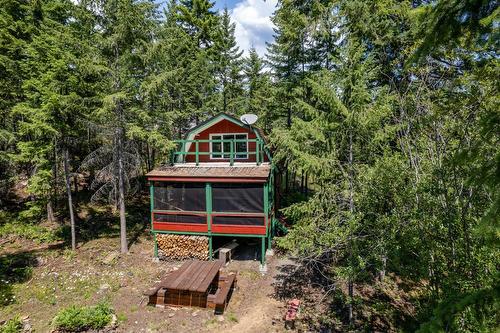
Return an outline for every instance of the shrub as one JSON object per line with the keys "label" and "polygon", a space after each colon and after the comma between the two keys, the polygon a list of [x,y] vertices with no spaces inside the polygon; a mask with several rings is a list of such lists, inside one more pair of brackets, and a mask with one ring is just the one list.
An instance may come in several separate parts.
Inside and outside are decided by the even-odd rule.
{"label": "shrub", "polygon": [[15,235],[23,238],[32,240],[36,242],[41,243],[53,242],[61,238],[57,235],[57,231],[41,226],[34,224],[19,222],[8,222],[0,226],[0,237],[6,237],[9,235]]}
{"label": "shrub", "polygon": [[53,325],[58,329],[71,332],[77,332],[89,329],[99,329],[103,328],[111,322],[113,310],[107,303],[101,302],[95,306],[87,307],[80,307],[75,305],[61,310],[53,320]]}
{"label": "shrub", "polygon": [[17,333],[22,331],[23,326],[21,320],[18,318],[15,318],[8,320],[4,325],[0,327],[0,333]]}

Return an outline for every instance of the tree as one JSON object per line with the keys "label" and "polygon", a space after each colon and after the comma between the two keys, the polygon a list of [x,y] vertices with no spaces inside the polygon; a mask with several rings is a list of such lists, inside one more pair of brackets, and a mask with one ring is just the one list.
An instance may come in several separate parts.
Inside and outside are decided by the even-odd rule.
{"label": "tree", "polygon": [[243,66],[243,70],[245,81],[245,89],[246,93],[245,104],[245,112],[258,115],[261,120],[261,126],[266,132],[270,132],[272,123],[274,119],[271,105],[273,94],[273,87],[271,82],[269,73],[265,72],[265,65],[263,60],[259,56],[254,48],[251,48],[248,56],[245,60]]}
{"label": "tree", "polygon": [[235,24],[231,22],[229,13],[226,6],[221,17],[220,24],[215,35],[215,42],[212,51],[214,62],[215,70],[218,80],[219,90],[221,95],[222,103],[220,108],[224,113],[229,112],[235,114],[239,112],[241,108],[241,97],[243,92],[241,72],[242,66],[241,56],[243,52],[239,50],[234,36],[235,30]]}
{"label": "tree", "polygon": [[107,143],[87,157],[83,164],[84,168],[96,164],[106,165],[101,170],[94,184],[97,188],[99,183],[103,184],[94,195],[94,199],[107,196],[119,207],[120,223],[120,245],[122,254],[127,252],[125,196],[131,181],[140,171],[140,157],[137,152],[132,136],[142,136],[147,130],[155,132],[155,129],[146,129],[139,126],[138,121],[141,113],[138,107],[141,102],[137,99],[139,95],[140,80],[146,75],[143,59],[148,44],[152,41],[156,20],[156,5],[149,1],[116,0],[102,3],[95,2],[97,21],[101,29],[100,54],[107,68],[108,79],[104,82],[105,88],[102,107],[92,116],[111,137],[103,138]]}
{"label": "tree", "polygon": [[[92,83],[87,74],[91,69],[92,64],[87,56],[93,52],[89,44],[77,42],[77,25],[74,14],[74,7],[71,2],[63,0],[54,0],[40,7],[38,28],[27,48],[27,58],[23,65],[30,73],[23,85],[25,100],[15,106],[14,111],[21,119],[18,133],[21,137],[18,143],[19,154],[17,161],[31,164],[33,169],[29,183],[30,191],[42,202],[46,202],[49,221],[53,219],[53,201],[56,197],[58,182],[58,152],[62,152],[63,169],[71,228],[71,239],[72,249],[76,250],[76,241],[75,220],[70,182],[69,151],[82,135],[83,129],[80,122],[85,119],[89,108],[83,106],[86,96],[85,86]],[[31,206],[36,212],[37,206]]]}

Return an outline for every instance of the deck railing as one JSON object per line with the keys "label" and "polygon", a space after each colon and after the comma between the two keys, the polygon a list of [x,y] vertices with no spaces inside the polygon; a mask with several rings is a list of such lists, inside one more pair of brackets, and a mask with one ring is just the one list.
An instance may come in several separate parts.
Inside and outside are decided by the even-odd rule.
{"label": "deck railing", "polygon": [[[221,157],[216,159],[229,160],[230,165],[233,166],[235,161],[239,159],[247,159],[251,155],[255,155],[256,164],[259,165],[264,161],[264,142],[260,139],[234,139],[202,140],[175,140],[174,142],[178,144],[178,148],[172,152],[172,161],[175,162],[178,156],[182,157],[182,163],[186,163],[186,157],[190,155],[194,155],[196,165],[198,166],[200,162],[200,156],[207,155],[220,155]],[[230,152],[222,151],[218,152],[208,151],[200,151],[200,143],[208,143],[209,146],[212,143],[221,143],[221,151],[224,146],[224,143],[230,143]],[[236,143],[247,143],[247,151],[244,152],[240,151],[236,151]],[[191,143],[195,147],[194,151],[186,151],[188,143]],[[255,151],[250,151],[250,143],[255,143]],[[245,154],[246,158],[239,158],[237,157]]]}

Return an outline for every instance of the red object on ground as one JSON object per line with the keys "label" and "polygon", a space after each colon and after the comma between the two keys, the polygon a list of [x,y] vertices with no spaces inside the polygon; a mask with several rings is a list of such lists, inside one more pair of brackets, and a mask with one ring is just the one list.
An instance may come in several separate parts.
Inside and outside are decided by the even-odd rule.
{"label": "red object on ground", "polygon": [[294,300],[290,300],[288,303],[287,313],[286,313],[284,318],[286,322],[293,321],[296,319],[300,305],[300,300],[296,299],[292,299]]}

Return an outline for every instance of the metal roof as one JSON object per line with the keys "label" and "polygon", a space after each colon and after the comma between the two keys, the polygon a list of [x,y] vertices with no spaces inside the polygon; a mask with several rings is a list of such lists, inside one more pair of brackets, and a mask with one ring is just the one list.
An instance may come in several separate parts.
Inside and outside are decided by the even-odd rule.
{"label": "metal roof", "polygon": [[164,166],[153,170],[145,175],[148,177],[153,177],[192,178],[266,178],[270,175],[271,166],[268,164],[262,164],[258,166],[254,165],[250,166],[246,165],[236,166],[215,165],[215,163],[209,163],[206,165],[193,166],[184,164],[169,166]]}

